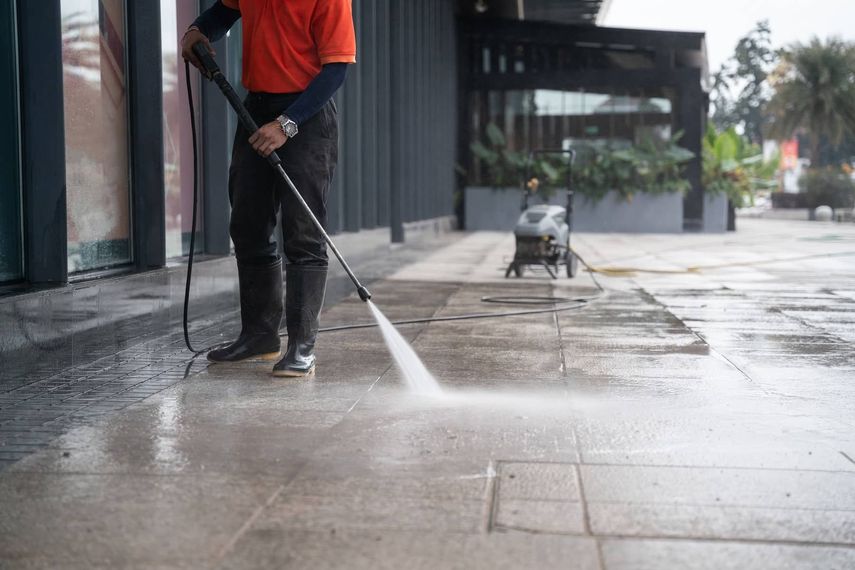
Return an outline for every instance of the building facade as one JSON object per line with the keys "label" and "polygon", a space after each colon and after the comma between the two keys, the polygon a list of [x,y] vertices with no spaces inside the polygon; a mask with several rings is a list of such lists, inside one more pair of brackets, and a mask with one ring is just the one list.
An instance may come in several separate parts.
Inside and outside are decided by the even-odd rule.
{"label": "building facade", "polygon": [[[13,0],[0,6],[0,153],[0,287],[5,294],[179,266],[189,251],[192,213],[193,154],[187,100],[189,86],[197,107],[201,180],[196,250],[208,258],[229,256],[227,178],[235,118],[219,91],[192,71],[188,87],[178,49],[180,37],[199,12],[215,0]],[[460,191],[479,170],[468,149],[490,122],[500,125],[511,142],[521,147],[558,146],[587,138],[637,139],[644,134],[683,132],[686,147],[698,152],[706,108],[704,35],[599,28],[608,0],[353,0],[359,57],[337,99],[340,117],[340,160],[329,199],[329,230],[334,233],[384,229],[390,242],[405,242],[407,224],[428,220],[449,220],[465,208]],[[236,87],[240,76],[240,25],[216,45],[219,63]],[[685,202],[685,228],[697,230],[703,207],[699,157],[687,169],[693,187]]]}
{"label": "building facade", "polygon": [[[16,0],[0,6],[0,98],[2,118],[0,186],[0,284],[12,292],[118,274],[158,269],[188,254],[193,207],[193,149],[189,122],[188,89],[178,45],[184,30],[212,0],[167,0],[140,2],[125,0]],[[406,223],[452,216],[456,127],[455,4],[452,0],[353,0],[359,58],[337,98],[340,117],[340,161],[329,200],[331,233],[389,227],[391,241],[404,241]],[[227,178],[235,118],[219,91],[192,70],[190,79],[200,131],[201,193],[198,209],[197,253],[220,257],[229,255]],[[216,45],[219,62],[234,85],[240,86],[240,28],[239,24]]]}

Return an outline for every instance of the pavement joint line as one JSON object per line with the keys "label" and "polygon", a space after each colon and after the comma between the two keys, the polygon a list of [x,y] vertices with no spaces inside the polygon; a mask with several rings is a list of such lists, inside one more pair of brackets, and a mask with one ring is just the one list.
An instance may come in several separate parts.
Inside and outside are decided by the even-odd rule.
{"label": "pavement joint line", "polygon": [[578,464],[573,466],[573,471],[579,491],[580,501],[583,517],[583,521],[586,535],[593,536],[588,506],[585,494],[584,483],[581,474],[580,466]]}
{"label": "pavement joint line", "polygon": [[855,459],[854,459],[842,450],[838,452],[849,461],[855,465]]}
{"label": "pavement joint line", "polygon": [[567,366],[562,334],[561,328],[557,313],[553,313],[553,319],[556,327],[557,335],[558,347],[560,362],[560,372],[562,377],[566,379],[567,377]]}
{"label": "pavement joint line", "polygon": [[[501,532],[510,531],[519,532],[532,535],[553,536],[571,536],[591,538],[596,538],[584,533],[565,531],[548,530],[529,528],[505,524],[496,526],[496,531]],[[567,501],[562,501],[566,503],[572,503]]]}
{"label": "pavement joint line", "polygon": [[795,321],[809,329],[820,332],[824,336],[835,341],[829,344],[851,346],[851,342],[846,341],[845,339],[827,331],[827,330],[817,326],[804,319],[788,313],[786,312],[787,308],[782,308],[779,306],[774,306],[769,308],[770,310],[782,315],[784,317]]}
{"label": "pavement joint line", "polygon": [[604,562],[605,558],[603,551],[603,547],[602,542],[599,538],[595,537],[594,539],[597,557],[597,561],[599,570],[607,570]]}
{"label": "pavement joint line", "polygon": [[258,506],[246,521],[242,525],[238,530],[220,550],[217,554],[216,559],[217,562],[222,561],[229,552],[233,549],[236,544],[258,519],[266,509],[273,505],[273,504],[286,488],[286,484],[282,484],[273,492],[263,504]]}
{"label": "pavement joint line", "polygon": [[803,507],[795,507],[768,505],[753,505],[733,503],[676,503],[649,501],[615,500],[599,500],[590,502],[593,504],[603,505],[651,506],[672,508],[676,507],[697,508],[740,509],[763,510],[793,512],[828,513],[850,513],[855,512],[855,508],[851,509],[835,509]]}
{"label": "pavement joint line", "polygon": [[489,533],[495,532],[497,528],[496,519],[498,511],[499,491],[501,483],[502,465],[507,461],[501,460],[496,460],[494,471],[495,474],[488,483],[487,524],[486,532]]}
{"label": "pavement joint line", "polygon": [[484,490],[484,511],[483,515],[484,529],[486,533],[490,533],[492,528],[492,524],[495,515],[494,508],[496,497],[496,488],[498,484],[498,462],[489,458],[486,473],[487,479]]}
{"label": "pavement joint line", "polygon": [[675,314],[662,302],[651,292],[638,283],[640,290],[644,295],[648,296],[653,303],[658,306],[672,317],[707,346],[712,356],[720,359],[727,363],[737,371],[747,380],[752,384],[756,386],[766,395],[771,395],[769,390],[761,386],[744,370],[730,358],[722,352],[713,347],[711,343],[698,331],[686,324],[686,322]]}
{"label": "pavement joint line", "polygon": [[654,541],[697,542],[701,542],[714,544],[729,543],[751,545],[778,545],[823,548],[833,547],[849,550],[855,550],[855,544],[836,542],[818,542],[791,540],[733,538],[723,538],[703,536],[651,535],[645,534],[631,535],[615,533],[617,534],[599,534],[595,536],[599,539],[610,540],[628,540],[637,541],[641,540]]}
{"label": "pavement joint line", "polygon": [[366,396],[371,392],[376,385],[395,364],[390,364],[370,385],[354,402],[348,409],[345,413],[345,417],[346,416],[351,413],[358,404]]}
{"label": "pavement joint line", "polygon": [[639,468],[680,469],[686,470],[690,469],[740,471],[763,471],[799,473],[803,472],[818,473],[829,473],[855,475],[855,471],[843,469],[823,469],[776,467],[721,466],[722,465],[696,465],[674,464],[638,463],[620,463],[590,462],[582,461],[578,466],[613,467]]}

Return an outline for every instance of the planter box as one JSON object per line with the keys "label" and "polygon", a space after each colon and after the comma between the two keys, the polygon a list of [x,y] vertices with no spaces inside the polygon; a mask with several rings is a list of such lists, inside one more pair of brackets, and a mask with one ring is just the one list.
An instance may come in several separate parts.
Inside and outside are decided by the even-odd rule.
{"label": "planter box", "polygon": [[727,231],[728,201],[726,195],[722,194],[713,195],[705,194],[704,199],[703,222],[704,223],[703,230],[706,233],[722,233]]}
{"label": "planter box", "polygon": [[[573,231],[589,232],[644,233],[679,233],[683,231],[683,195],[676,193],[659,195],[643,194],[635,195],[630,203],[614,192],[610,192],[601,200],[595,203],[585,197],[577,195],[574,202]],[[496,231],[512,231],[519,217],[522,195],[520,190],[516,188],[466,187],[465,192],[465,229],[469,231],[487,230]],[[547,203],[566,206],[566,193],[557,191]],[[529,206],[545,202],[535,197],[530,199]]]}

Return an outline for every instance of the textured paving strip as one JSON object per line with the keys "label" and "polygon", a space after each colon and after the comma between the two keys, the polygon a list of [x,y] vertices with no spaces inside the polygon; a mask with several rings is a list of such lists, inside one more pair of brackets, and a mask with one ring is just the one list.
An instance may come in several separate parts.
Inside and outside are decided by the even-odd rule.
{"label": "textured paving strip", "polygon": [[[42,379],[36,379],[19,387],[3,392],[0,401],[0,471],[31,453],[45,446],[56,437],[79,425],[84,425],[109,413],[121,410],[169,387],[189,375],[205,369],[208,364],[202,357],[191,362],[181,332],[174,334],[137,345],[122,352],[106,356],[81,366],[68,369]],[[203,347],[206,342],[219,341],[220,325],[216,327],[193,332],[194,341]]]}

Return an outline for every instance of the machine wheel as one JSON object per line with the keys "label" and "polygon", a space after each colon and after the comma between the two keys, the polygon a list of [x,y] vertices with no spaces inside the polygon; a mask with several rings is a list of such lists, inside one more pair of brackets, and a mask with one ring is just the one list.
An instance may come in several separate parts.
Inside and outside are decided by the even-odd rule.
{"label": "machine wheel", "polygon": [[576,276],[578,269],[578,258],[571,251],[567,251],[565,255],[565,261],[567,276],[568,278],[572,278]]}

